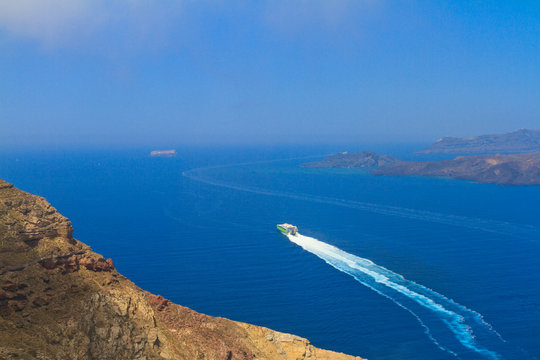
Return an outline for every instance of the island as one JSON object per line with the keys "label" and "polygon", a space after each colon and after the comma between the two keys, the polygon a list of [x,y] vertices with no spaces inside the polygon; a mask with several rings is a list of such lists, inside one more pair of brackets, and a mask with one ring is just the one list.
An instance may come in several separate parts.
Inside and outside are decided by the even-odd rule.
{"label": "island", "polygon": [[172,149],[167,149],[169,150],[154,150],[150,152],[150,156],[153,157],[173,157],[177,156],[177,154],[176,150]]}
{"label": "island", "polygon": [[142,290],[116,270],[111,259],[106,259],[92,251],[90,247],[74,238],[72,224],[43,198],[22,191],[0,179],[0,359],[94,359],[129,360],[200,359],[246,360],[261,359],[276,360],[301,359],[324,360],[360,360],[361,358],[316,348],[303,338],[257,326],[202,314],[171,302],[165,298]]}
{"label": "island", "polygon": [[469,156],[459,156],[452,160],[434,161],[407,161],[380,168],[373,171],[373,175],[400,176],[417,176],[446,177],[458,179],[469,180],[484,183],[494,183],[504,185],[540,185],[540,152],[532,153],[503,155],[499,154],[491,155]]}
{"label": "island", "polygon": [[534,152],[540,151],[540,130],[521,129],[516,131],[502,134],[486,135],[465,138],[447,137],[440,139],[429,147],[421,151],[422,154],[480,154],[511,153]]}
{"label": "island", "polygon": [[328,156],[321,161],[301,164],[304,167],[341,168],[370,168],[371,174],[379,176],[416,176],[443,177],[474,181],[484,183],[494,183],[504,185],[540,185],[540,152],[529,153],[464,156],[460,156],[451,160],[431,161],[403,161],[388,155],[381,155],[366,152],[355,154],[342,153]]}
{"label": "island", "polygon": [[372,152],[366,152],[354,153],[342,152],[325,157],[323,160],[316,162],[310,162],[301,164],[302,167],[323,168],[378,168],[378,167],[390,165],[401,162],[401,160],[389,155],[383,155]]}

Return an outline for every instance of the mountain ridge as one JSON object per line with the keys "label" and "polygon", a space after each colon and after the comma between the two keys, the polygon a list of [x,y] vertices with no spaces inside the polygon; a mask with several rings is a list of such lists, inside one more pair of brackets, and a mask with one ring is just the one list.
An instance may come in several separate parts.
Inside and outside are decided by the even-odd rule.
{"label": "mountain ridge", "polygon": [[442,138],[427,148],[420,151],[421,154],[478,154],[511,153],[534,152],[540,151],[540,130],[520,129],[515,131],[506,133],[475,136],[462,138],[456,137],[446,137]]}

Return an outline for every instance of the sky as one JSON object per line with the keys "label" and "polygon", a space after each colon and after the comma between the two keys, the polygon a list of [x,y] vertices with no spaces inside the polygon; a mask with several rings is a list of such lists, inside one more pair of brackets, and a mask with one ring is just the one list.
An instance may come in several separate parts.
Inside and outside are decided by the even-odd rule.
{"label": "sky", "polygon": [[392,0],[161,0],[0,0],[0,146],[142,146],[159,147],[187,144],[311,144],[432,142],[443,136],[468,136],[509,131],[521,128],[540,128],[540,1]]}

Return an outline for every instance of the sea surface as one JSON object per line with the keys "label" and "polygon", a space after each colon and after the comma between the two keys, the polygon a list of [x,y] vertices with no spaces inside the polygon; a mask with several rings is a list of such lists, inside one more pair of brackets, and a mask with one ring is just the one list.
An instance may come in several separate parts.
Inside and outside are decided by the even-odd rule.
{"label": "sea surface", "polygon": [[[44,151],[30,150],[0,150],[0,177],[22,189],[43,196],[73,222],[76,237],[106,257],[112,258],[118,270],[144,289],[201,312],[260,325],[306,337],[316,346],[374,359],[540,359],[540,187],[511,187],[447,179],[411,177],[375,177],[359,169],[314,169],[298,167],[299,163],[317,160],[329,152],[358,149],[330,147],[218,148],[178,148],[178,158],[149,158],[150,149]],[[288,222],[299,226],[300,236],[287,238],[276,230],[276,223]],[[411,159],[413,147],[380,147],[376,150]]]}

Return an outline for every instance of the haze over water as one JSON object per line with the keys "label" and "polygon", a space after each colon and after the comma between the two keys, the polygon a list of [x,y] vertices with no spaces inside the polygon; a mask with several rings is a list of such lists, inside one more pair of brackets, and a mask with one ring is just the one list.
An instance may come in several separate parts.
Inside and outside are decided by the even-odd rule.
{"label": "haze over water", "polygon": [[540,4],[537,0],[479,2],[460,0],[449,2],[432,1],[348,0],[174,1],[157,2],[130,0],[0,0],[0,146],[48,149],[83,146],[96,147],[137,147],[168,148],[172,144],[211,145],[310,144],[385,142],[431,142],[444,136],[470,136],[539,127],[540,68],[538,63]]}
{"label": "haze over water", "polygon": [[[413,359],[493,359],[524,359],[539,358],[540,290],[535,284],[540,283],[538,209],[539,187],[508,187],[443,179],[375,177],[358,170],[305,169],[296,166],[304,160],[268,161],[326,153],[328,149],[187,149],[180,150],[178,159],[148,158],[146,152],[5,153],[0,163],[3,178],[28,191],[42,195],[73,221],[76,237],[115,262],[118,270],[143,288],[199,311],[261,325],[307,337],[317,346],[376,359],[408,358]],[[275,230],[276,223],[289,222],[298,225],[302,234],[297,245]],[[456,328],[444,324],[445,318],[432,308],[438,304],[457,316]],[[422,296],[413,301],[410,291]]]}

